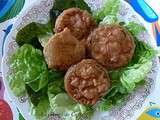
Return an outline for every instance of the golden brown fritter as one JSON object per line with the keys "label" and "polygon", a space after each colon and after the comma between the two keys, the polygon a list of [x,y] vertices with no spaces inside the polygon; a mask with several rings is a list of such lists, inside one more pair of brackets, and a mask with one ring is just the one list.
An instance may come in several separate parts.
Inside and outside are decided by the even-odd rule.
{"label": "golden brown fritter", "polygon": [[80,61],[84,58],[85,58],[85,45],[81,42],[79,41],[73,36],[68,28],[65,28],[64,31],[61,32],[54,35],[48,42],[44,49],[44,55],[49,68],[53,68],[59,70],[67,70],[71,65],[75,64]]}
{"label": "golden brown fritter", "polygon": [[88,38],[87,43],[88,49],[90,56],[94,59],[99,63],[108,69],[115,69],[123,66],[127,64],[131,60],[134,53],[135,46],[133,38],[128,31],[124,28],[118,25],[109,25],[107,26],[101,26],[96,29],[92,32]]}
{"label": "golden brown fritter", "polygon": [[94,105],[99,99],[105,95],[106,91],[108,91],[111,86],[110,79],[109,79],[107,71],[99,64],[94,60],[90,59],[85,59],[83,60],[77,64],[69,68],[65,76],[65,81],[64,79],[65,84],[65,88],[68,94],[76,101],[82,104],[90,105]]}
{"label": "golden brown fritter", "polygon": [[78,40],[82,40],[83,38],[88,36],[91,30],[93,30],[96,26],[96,24],[89,13],[86,11],[81,10],[78,8],[69,8],[71,9],[64,10],[61,15],[57,18],[55,25],[55,27],[54,31],[57,33],[63,31],[65,27],[69,28],[71,32]]}

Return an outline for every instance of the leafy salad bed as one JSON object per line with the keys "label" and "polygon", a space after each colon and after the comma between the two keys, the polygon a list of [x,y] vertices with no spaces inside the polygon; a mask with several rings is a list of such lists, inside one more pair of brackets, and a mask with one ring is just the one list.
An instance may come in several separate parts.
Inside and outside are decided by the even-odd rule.
{"label": "leafy salad bed", "polygon": [[[73,7],[77,7],[92,13],[91,10],[86,3],[82,0],[55,0],[54,5],[50,12],[50,20],[47,24],[33,23],[29,24],[19,31],[16,37],[16,41],[20,47],[16,51],[10,58],[10,65],[14,72],[8,76],[10,87],[13,92],[17,97],[21,97],[28,94],[31,107],[31,113],[35,116],[37,120],[42,120],[46,118],[48,114],[52,112],[60,115],[63,119],[68,120],[77,120],[84,115],[91,116],[94,111],[91,106],[87,106],[77,103],[71,99],[69,97],[65,91],[64,86],[64,78],[65,72],[62,72],[48,69],[42,51],[49,38],[54,34],[53,30],[56,19],[59,14],[65,9]],[[145,84],[145,78],[151,69],[152,67],[152,59],[156,54],[154,50],[150,46],[143,42],[139,41],[137,37],[140,33],[145,31],[144,27],[136,23],[132,22],[127,23],[123,22],[119,23],[117,16],[120,6],[120,0],[106,0],[104,6],[97,12],[92,14],[97,23],[102,24],[119,24],[124,26],[134,36],[135,40],[136,47],[133,59],[131,61],[128,65],[118,70],[110,71],[109,72],[110,77],[112,81],[112,87],[109,91],[103,98],[100,103],[95,106],[97,111],[106,111],[117,105],[121,105],[129,94],[133,92],[138,86]]]}

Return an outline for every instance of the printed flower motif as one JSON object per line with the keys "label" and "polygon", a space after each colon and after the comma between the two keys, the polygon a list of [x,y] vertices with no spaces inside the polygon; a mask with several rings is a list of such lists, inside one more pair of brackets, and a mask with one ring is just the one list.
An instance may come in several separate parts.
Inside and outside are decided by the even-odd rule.
{"label": "printed flower motif", "polygon": [[13,120],[13,115],[10,107],[6,101],[2,100],[0,100],[0,120]]}

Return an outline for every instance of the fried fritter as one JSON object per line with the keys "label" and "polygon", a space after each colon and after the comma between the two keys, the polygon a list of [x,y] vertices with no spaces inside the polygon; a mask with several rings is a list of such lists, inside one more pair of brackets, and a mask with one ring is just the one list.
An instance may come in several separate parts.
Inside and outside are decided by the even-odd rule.
{"label": "fried fritter", "polygon": [[73,35],[74,36],[79,40],[81,40],[89,35],[90,31],[94,29],[96,26],[96,24],[89,13],[86,11],[82,10],[78,8],[69,8],[71,9],[64,10],[61,15],[57,18],[55,25],[55,27],[54,31],[57,33],[58,33],[64,30],[65,27],[69,28],[71,32]]}
{"label": "fried fritter", "polygon": [[99,63],[108,69],[114,69],[119,68],[123,66],[127,65],[132,58],[133,54],[134,54],[135,46],[133,38],[127,30],[121,26],[117,25],[109,25],[105,26],[101,26],[96,29],[92,32],[88,38],[87,42],[87,46],[88,54]]}
{"label": "fried fritter", "polygon": [[75,64],[85,58],[85,47],[84,43],[83,43],[79,41],[73,36],[68,28],[65,28],[64,31],[61,32],[56,34],[51,38],[50,39],[44,49],[44,55],[49,68],[51,68],[59,70],[67,70],[71,65]]}
{"label": "fried fritter", "polygon": [[65,76],[65,81],[64,79],[65,84],[65,88],[68,94],[76,101],[82,104],[90,105],[94,105],[99,99],[105,95],[106,91],[108,91],[111,86],[110,80],[107,71],[103,67],[94,60],[90,59],[85,59],[83,60],[77,64],[69,68]]}

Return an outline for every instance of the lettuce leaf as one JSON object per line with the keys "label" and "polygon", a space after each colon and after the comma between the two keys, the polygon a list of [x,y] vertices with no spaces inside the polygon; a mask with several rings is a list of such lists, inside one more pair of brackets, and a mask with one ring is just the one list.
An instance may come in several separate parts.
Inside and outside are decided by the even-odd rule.
{"label": "lettuce leaf", "polygon": [[50,102],[51,106],[53,112],[57,114],[60,114],[63,119],[66,120],[77,120],[83,118],[84,113],[86,118],[87,116],[90,117],[93,112],[90,107],[82,105],[74,101],[65,93],[59,93],[61,94],[57,94]]}
{"label": "lettuce leaf", "polygon": [[33,106],[37,106],[40,101],[40,100],[42,96],[46,96],[47,94],[46,95],[47,91],[47,87],[46,87],[42,89],[37,92],[36,92],[29,87],[31,86],[26,85],[26,88],[27,92],[30,102]]}
{"label": "lettuce leaf", "polygon": [[10,74],[8,77],[9,84],[10,88],[14,94],[14,95],[18,97],[25,96],[26,92],[25,83],[22,79],[23,79],[22,73],[20,72],[15,73],[17,74]]}
{"label": "lettuce leaf", "polygon": [[51,110],[49,102],[48,96],[43,95],[45,96],[40,97],[40,100],[37,106],[35,106],[31,104],[31,114],[36,117],[36,120],[46,120],[48,115],[49,115],[49,114]]}
{"label": "lettuce leaf", "polygon": [[39,78],[41,79],[39,80],[37,80],[30,83],[28,84],[36,93],[38,91],[47,85],[48,81],[48,74],[49,76],[47,69],[46,71],[41,74],[40,74]]}
{"label": "lettuce leaf", "polygon": [[62,78],[58,79],[52,82],[48,85],[48,95],[51,102],[53,100],[51,99],[57,95],[57,94],[65,92],[64,87],[64,80],[65,79]]}
{"label": "lettuce leaf", "polygon": [[[65,74],[65,72],[64,71],[50,70],[49,73],[49,83],[59,80],[62,80],[64,78]],[[60,81],[60,83],[61,83],[61,82]]]}
{"label": "lettuce leaf", "polygon": [[123,74],[121,76],[120,80],[123,86],[126,87],[126,88],[129,93],[133,91],[135,89],[136,85],[136,83],[138,83],[145,79],[145,78],[150,71],[151,71],[152,65],[152,59],[155,55],[156,54],[155,50],[143,42],[137,40],[135,41],[136,45],[136,48],[134,56],[131,62],[128,66],[128,67],[125,68],[125,70],[123,70]]}
{"label": "lettuce leaf", "polygon": [[53,70],[52,70],[50,71],[49,72],[49,78],[48,89],[47,93],[49,97],[49,99],[51,99],[57,95],[57,94],[65,92],[64,87],[64,78],[65,72]]}
{"label": "lettuce leaf", "polygon": [[36,120],[46,120],[48,115],[50,114],[51,110],[51,109],[48,96],[47,93],[47,87],[46,87],[41,90],[37,92],[34,91],[28,86],[26,87],[29,98],[30,106],[30,110],[32,115],[35,116]]}
{"label": "lettuce leaf", "polygon": [[[13,72],[9,75],[9,81],[11,88],[15,94],[15,95],[19,96],[24,95],[20,93],[22,92],[23,94],[25,90],[25,84],[27,84],[36,92],[45,87],[48,83],[48,71],[47,66],[44,59],[43,55],[41,51],[32,47],[32,46],[28,44],[24,44],[23,46],[18,49],[17,50],[11,57],[10,60],[10,65]],[[19,87],[16,86],[19,85],[23,85]],[[19,88],[21,89],[18,89]]]}
{"label": "lettuce leaf", "polygon": [[52,30],[51,23],[49,22],[46,24],[42,24],[33,22],[27,25],[18,32],[16,36],[16,42],[17,42],[19,46],[21,46],[25,44],[30,44],[36,48],[40,49],[44,49],[43,48],[51,36],[53,35]]}
{"label": "lettuce leaf", "polygon": [[137,23],[133,22],[129,22],[129,23],[124,25],[124,27],[126,27],[129,32],[136,37],[139,33],[146,31],[145,27]]}
{"label": "lettuce leaf", "polygon": [[115,24],[117,21],[117,17],[114,15],[108,15],[103,19],[104,20],[99,23],[102,25],[111,24]]}
{"label": "lettuce leaf", "polygon": [[99,22],[103,20],[106,16],[110,16],[111,15],[116,17],[119,11],[120,7],[120,0],[105,0],[104,3],[104,4],[101,9],[94,13],[94,17],[96,21],[97,19],[97,22]]}
{"label": "lettuce leaf", "polygon": [[[64,76],[64,72],[52,70],[51,69],[48,73],[49,76],[48,77],[49,80],[48,85],[44,86],[44,88],[39,90],[40,91],[35,92],[35,90],[31,89],[33,85],[31,86],[30,84],[26,85],[26,88],[28,95],[31,107],[31,114],[36,117],[37,120],[45,120],[45,119],[50,112],[53,112],[51,111],[50,102],[54,96],[55,98],[55,96],[60,93],[64,93],[65,92],[64,87],[64,82],[63,80]],[[40,84],[38,83],[36,84],[35,85],[35,86]]]}

